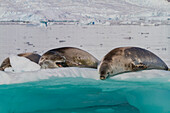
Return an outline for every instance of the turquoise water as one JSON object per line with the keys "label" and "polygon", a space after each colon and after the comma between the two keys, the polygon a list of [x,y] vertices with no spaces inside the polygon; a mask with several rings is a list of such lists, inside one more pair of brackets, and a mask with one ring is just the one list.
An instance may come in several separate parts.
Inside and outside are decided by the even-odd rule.
{"label": "turquoise water", "polygon": [[119,80],[109,79],[102,81],[88,78],[76,77],[77,78],[69,77],[65,77],[61,78],[57,77],[51,77],[48,79],[31,82],[15,84],[4,85],[0,85],[0,113],[60,113],[140,113],[138,112],[145,113],[170,113],[170,100],[169,96],[170,94],[170,82],[146,81],[147,82],[141,81],[137,81]]}

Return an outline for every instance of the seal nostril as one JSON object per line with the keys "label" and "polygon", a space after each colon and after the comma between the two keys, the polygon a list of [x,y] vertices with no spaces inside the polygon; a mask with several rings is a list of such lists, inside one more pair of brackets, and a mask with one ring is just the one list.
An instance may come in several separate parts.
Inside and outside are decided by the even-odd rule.
{"label": "seal nostril", "polygon": [[100,76],[101,81],[102,80],[103,80],[107,79],[103,76]]}

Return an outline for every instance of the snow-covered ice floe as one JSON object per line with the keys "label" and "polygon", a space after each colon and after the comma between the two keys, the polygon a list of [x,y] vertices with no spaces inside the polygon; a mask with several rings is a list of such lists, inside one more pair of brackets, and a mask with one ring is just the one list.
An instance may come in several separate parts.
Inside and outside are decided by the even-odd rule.
{"label": "snow-covered ice floe", "polygon": [[10,56],[9,59],[10,59],[10,63],[12,67],[6,68],[5,71],[8,72],[20,72],[31,71],[35,71],[40,69],[40,66],[37,64],[24,57],[16,56]]}
{"label": "snow-covered ice floe", "polygon": [[[10,56],[10,62],[12,67],[8,68],[5,69],[5,72],[1,71],[0,72],[0,84],[6,84],[21,83],[33,81],[37,81],[43,79],[48,79],[51,77],[73,77],[73,78],[77,77],[88,78],[92,79],[99,80],[99,75],[97,69],[87,68],[70,67],[64,68],[46,69],[40,69],[40,66],[26,58],[17,56]],[[169,82],[170,80],[170,75],[169,77],[170,71],[158,70],[143,70],[145,71],[132,72],[120,74],[116,76],[110,77],[109,79],[119,80],[128,81],[145,81],[143,82],[149,81],[160,82],[158,81]]]}

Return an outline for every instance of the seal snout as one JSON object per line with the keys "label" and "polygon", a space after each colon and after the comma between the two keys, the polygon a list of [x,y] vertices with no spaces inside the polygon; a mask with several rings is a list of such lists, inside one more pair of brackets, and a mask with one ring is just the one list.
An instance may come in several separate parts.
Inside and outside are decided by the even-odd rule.
{"label": "seal snout", "polygon": [[52,67],[52,63],[48,60],[43,60],[45,61],[39,61],[39,65],[40,65],[42,69],[51,68]]}
{"label": "seal snout", "polygon": [[109,67],[107,63],[103,63],[99,66],[99,70],[100,78],[101,80],[105,80],[108,76],[109,72]]}
{"label": "seal snout", "polygon": [[42,62],[38,64],[40,65],[42,69],[44,69],[48,68],[48,65],[46,65]]}
{"label": "seal snout", "polygon": [[105,80],[107,78],[104,76],[100,76],[101,81],[102,80]]}

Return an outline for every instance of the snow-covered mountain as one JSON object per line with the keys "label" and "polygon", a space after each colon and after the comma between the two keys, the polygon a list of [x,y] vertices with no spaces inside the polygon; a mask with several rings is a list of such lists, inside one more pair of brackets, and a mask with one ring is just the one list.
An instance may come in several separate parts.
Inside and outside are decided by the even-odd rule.
{"label": "snow-covered mountain", "polygon": [[0,21],[27,21],[37,23],[45,21],[52,22],[72,22],[82,24],[122,24],[154,24],[152,23],[161,24],[169,24],[170,18],[170,3],[166,0],[68,0],[15,0],[1,0],[0,3]]}

